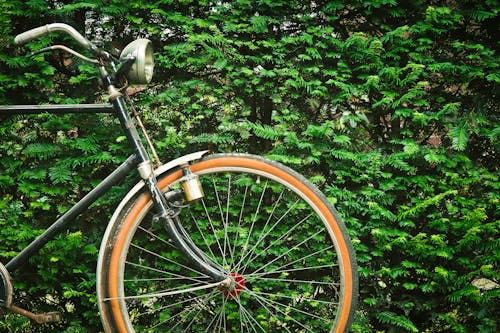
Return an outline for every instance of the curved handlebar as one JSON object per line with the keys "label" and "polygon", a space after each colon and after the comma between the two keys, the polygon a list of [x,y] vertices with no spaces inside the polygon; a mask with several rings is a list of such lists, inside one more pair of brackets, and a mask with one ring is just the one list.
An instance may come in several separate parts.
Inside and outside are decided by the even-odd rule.
{"label": "curved handlebar", "polygon": [[45,35],[49,33],[48,27],[46,26],[40,26],[42,27],[35,28],[17,35],[14,40],[15,44],[20,45],[26,44],[28,42],[32,40]]}
{"label": "curved handlebar", "polygon": [[20,34],[15,37],[14,42],[18,45],[22,45],[27,43],[34,39],[47,35],[52,32],[63,32],[68,34],[74,39],[81,45],[85,48],[89,50],[94,54],[101,57],[102,53],[101,50],[94,45],[77,31],[77,30],[70,26],[66,24],[62,23],[53,23],[47,25],[35,28],[27,31]]}

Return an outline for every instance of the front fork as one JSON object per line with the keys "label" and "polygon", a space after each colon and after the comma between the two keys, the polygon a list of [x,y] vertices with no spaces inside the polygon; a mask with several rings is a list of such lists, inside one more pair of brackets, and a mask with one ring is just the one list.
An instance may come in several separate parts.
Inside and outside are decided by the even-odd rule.
{"label": "front fork", "polygon": [[[152,163],[145,149],[135,126],[127,110],[121,95],[111,83],[108,87],[110,93],[112,102],[118,113],[118,117],[126,133],[129,143],[134,150],[138,159],[138,172],[146,185],[151,195],[154,205],[156,211],[155,220],[164,225],[169,235],[182,254],[186,256],[196,269],[209,276],[217,282],[227,281],[227,275],[208,260],[201,250],[195,245],[189,236],[175,219],[175,215],[165,197],[159,188],[157,182],[153,169]],[[203,191],[196,175],[192,174],[187,165],[183,169],[183,178],[181,182],[183,186],[187,201],[199,199],[203,197]]]}
{"label": "front fork", "polygon": [[[201,272],[211,277],[214,281],[221,282],[227,279],[227,275],[213,264],[206,256],[194,243],[182,226],[176,216],[176,212],[171,208],[164,195],[160,190],[157,184],[156,178],[151,169],[151,174],[148,178],[143,178],[150,191],[157,213],[153,218],[155,223],[159,223],[163,224],[176,247],[180,250],[183,255],[187,257],[194,267]],[[187,201],[197,200],[203,198],[203,190],[196,175],[192,174],[188,166],[184,166],[183,169],[184,176],[181,180],[184,195]]]}

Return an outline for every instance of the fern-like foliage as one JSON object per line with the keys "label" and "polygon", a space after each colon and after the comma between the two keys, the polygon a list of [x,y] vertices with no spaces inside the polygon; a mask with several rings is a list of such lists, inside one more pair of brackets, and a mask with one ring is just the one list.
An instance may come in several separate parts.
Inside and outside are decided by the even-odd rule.
{"label": "fern-like foliage", "polygon": [[69,169],[63,165],[59,165],[49,168],[48,174],[50,179],[53,183],[54,184],[59,184],[68,183],[70,182],[72,178],[70,169]]}
{"label": "fern-like foliage", "polygon": [[277,128],[270,125],[257,123],[250,123],[250,127],[253,131],[256,136],[267,140],[275,140],[281,137],[282,137],[283,133]]}
{"label": "fern-like foliage", "polygon": [[202,143],[223,144],[228,144],[234,142],[234,136],[229,133],[202,133],[191,140],[191,142],[196,143]]}
{"label": "fern-like foliage", "polygon": [[55,145],[48,143],[33,143],[26,147],[24,154],[29,158],[39,159],[42,160],[46,160],[56,156],[61,152],[61,148]]}
{"label": "fern-like foliage", "polygon": [[444,200],[445,197],[449,196],[453,196],[458,194],[458,190],[450,190],[443,193],[438,194],[430,198],[424,200],[412,207],[402,207],[403,211],[397,215],[397,220],[403,220],[409,218],[414,218],[428,207],[434,205],[435,205]]}
{"label": "fern-like foliage", "polygon": [[389,325],[398,327],[408,332],[419,332],[418,328],[407,318],[403,316],[401,316],[389,311],[385,311],[378,313],[376,316],[379,321],[384,324],[388,324]]}
{"label": "fern-like foliage", "polygon": [[462,151],[466,149],[467,143],[469,140],[468,128],[464,125],[460,126],[456,126],[452,128],[449,132],[449,136],[451,137],[452,141],[453,148],[454,148],[459,151]]}

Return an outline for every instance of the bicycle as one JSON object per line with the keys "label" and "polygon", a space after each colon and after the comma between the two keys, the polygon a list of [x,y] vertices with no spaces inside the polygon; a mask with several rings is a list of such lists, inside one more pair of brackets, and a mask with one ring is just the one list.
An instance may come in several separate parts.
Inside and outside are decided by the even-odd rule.
{"label": "bicycle", "polygon": [[[134,169],[138,169],[139,181],[124,197],[113,214],[103,237],[97,262],[97,301],[105,332],[152,332],[156,331],[227,332],[347,332],[353,319],[357,293],[357,269],[352,245],[343,223],[325,196],[311,183],[298,173],[279,163],[250,154],[212,154],[207,151],[195,152],[170,161],[155,168],[153,163],[159,161],[140,119],[132,115],[126,99],[116,85],[126,79],[128,83],[146,84],[151,81],[154,63],[151,42],[146,39],[137,39],[125,47],[120,56],[116,57],[94,45],[71,26],[61,23],[53,23],[24,32],[15,38],[15,43],[21,45],[50,33],[66,33],[93,56],[88,57],[66,46],[54,45],[38,51],[43,52],[59,49],[98,66],[104,86],[109,96],[109,104],[28,106],[1,106],[0,113],[75,112],[105,112],[113,114],[119,119],[132,151],[128,159],[5,265],[0,263],[0,305],[42,323],[58,319],[55,313],[35,314],[12,305],[13,291],[10,274],[25,264],[29,258],[69,225],[73,219],[84,211],[97,199]],[[142,143],[137,126],[144,132],[147,141]]]}

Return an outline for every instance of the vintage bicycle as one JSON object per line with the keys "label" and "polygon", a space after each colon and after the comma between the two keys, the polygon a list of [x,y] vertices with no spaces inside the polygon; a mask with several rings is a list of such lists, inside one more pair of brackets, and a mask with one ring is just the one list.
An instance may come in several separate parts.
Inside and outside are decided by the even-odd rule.
{"label": "vintage bicycle", "polygon": [[[97,301],[105,332],[347,332],[353,319],[357,294],[357,270],[353,248],[344,224],[325,196],[311,183],[298,173],[279,163],[249,154],[212,154],[207,151],[195,152],[161,164],[142,124],[117,86],[124,81],[130,84],[145,84],[151,82],[154,65],[152,43],[146,39],[137,39],[125,47],[118,58],[93,44],[72,27],[62,23],[53,23],[24,32],[14,39],[19,46],[51,32],[70,35],[90,57],[63,45],[54,45],[39,51],[63,50],[98,67],[109,99],[109,104],[55,105],[21,105],[0,107],[1,114],[33,113],[98,112],[111,113],[119,119],[132,151],[128,159],[5,265],[0,263],[0,305],[42,323],[59,319],[56,313],[35,314],[14,305],[11,273],[18,269],[109,189],[136,168],[139,180],[118,205],[103,236],[97,263]],[[139,130],[144,131],[146,140],[142,143]]]}

